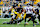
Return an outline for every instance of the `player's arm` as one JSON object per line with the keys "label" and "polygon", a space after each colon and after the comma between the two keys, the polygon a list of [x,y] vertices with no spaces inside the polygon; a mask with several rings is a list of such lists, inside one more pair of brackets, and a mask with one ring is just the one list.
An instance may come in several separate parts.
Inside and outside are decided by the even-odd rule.
{"label": "player's arm", "polygon": [[32,10],[36,15],[37,12],[32,9]]}
{"label": "player's arm", "polygon": [[26,12],[23,16],[23,18],[24,20],[26,16]]}
{"label": "player's arm", "polygon": [[8,14],[10,10],[11,11],[13,7],[9,9]]}
{"label": "player's arm", "polygon": [[26,11],[26,9],[23,9],[24,14]]}
{"label": "player's arm", "polygon": [[10,8],[9,10],[10,12],[13,8],[12,6],[11,10]]}

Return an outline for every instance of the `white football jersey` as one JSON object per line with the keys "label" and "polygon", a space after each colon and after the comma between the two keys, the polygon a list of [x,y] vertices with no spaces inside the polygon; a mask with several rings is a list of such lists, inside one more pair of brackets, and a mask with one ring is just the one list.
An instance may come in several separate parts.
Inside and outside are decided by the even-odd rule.
{"label": "white football jersey", "polygon": [[9,15],[8,10],[8,8],[9,7],[5,7],[5,8],[7,11],[6,10],[5,14]]}
{"label": "white football jersey", "polygon": [[5,7],[2,7],[2,11],[5,11],[6,10]]}
{"label": "white football jersey", "polygon": [[32,8],[34,7],[30,6],[28,7],[24,7],[25,10],[26,8],[26,14],[32,14],[33,13]]}
{"label": "white football jersey", "polygon": [[[35,12],[35,9],[37,9],[35,6],[33,9]],[[33,16],[37,14],[33,13],[32,16],[33,14]]]}

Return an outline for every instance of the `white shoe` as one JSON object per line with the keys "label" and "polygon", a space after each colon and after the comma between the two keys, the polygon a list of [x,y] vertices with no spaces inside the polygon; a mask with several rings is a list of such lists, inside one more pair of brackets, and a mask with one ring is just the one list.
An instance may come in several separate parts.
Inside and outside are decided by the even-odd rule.
{"label": "white shoe", "polygon": [[3,24],[7,23],[8,22],[4,21]]}
{"label": "white shoe", "polygon": [[33,23],[33,27],[36,27],[35,23],[34,25]]}
{"label": "white shoe", "polygon": [[39,23],[35,24],[38,25],[39,25]]}
{"label": "white shoe", "polygon": [[19,24],[21,23],[16,23]]}
{"label": "white shoe", "polygon": [[29,25],[29,23],[27,21],[25,24]]}

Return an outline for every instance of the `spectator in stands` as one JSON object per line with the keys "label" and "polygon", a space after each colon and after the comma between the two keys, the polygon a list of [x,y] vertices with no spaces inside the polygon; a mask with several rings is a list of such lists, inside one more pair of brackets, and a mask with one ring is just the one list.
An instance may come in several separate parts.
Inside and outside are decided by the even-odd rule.
{"label": "spectator in stands", "polygon": [[5,10],[6,8],[5,13],[5,17],[4,18],[6,18],[6,17],[9,18],[8,14],[9,16],[8,9],[8,4],[6,4]]}
{"label": "spectator in stands", "polygon": [[20,2],[20,4],[22,0],[16,0],[17,3]]}
{"label": "spectator in stands", "polygon": [[[9,17],[11,17],[11,11],[9,11]],[[9,4],[8,9],[8,10],[12,8],[11,7]]]}
{"label": "spectator in stands", "polygon": [[33,6],[34,2],[35,1],[37,0],[27,0],[31,3],[31,1]]}
{"label": "spectator in stands", "polygon": [[0,6],[4,5],[3,4],[3,1],[1,0],[0,1]]}
{"label": "spectator in stands", "polygon": [[33,2],[37,0],[30,0],[32,1],[32,5],[35,3]]}
{"label": "spectator in stands", "polygon": [[0,8],[0,17],[2,17],[2,8]]}
{"label": "spectator in stands", "polygon": [[1,7],[0,9],[0,19],[1,17]]}
{"label": "spectator in stands", "polygon": [[4,3],[2,8],[3,14],[3,19],[5,15],[5,8]]}
{"label": "spectator in stands", "polygon": [[12,7],[12,1],[14,0],[10,0],[10,4]]}

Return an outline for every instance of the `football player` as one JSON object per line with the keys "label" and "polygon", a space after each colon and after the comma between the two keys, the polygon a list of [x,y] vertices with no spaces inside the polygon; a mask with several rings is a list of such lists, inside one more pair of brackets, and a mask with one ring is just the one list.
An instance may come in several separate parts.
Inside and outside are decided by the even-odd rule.
{"label": "football player", "polygon": [[33,9],[32,5],[33,6],[32,4],[29,8],[29,6],[27,3],[28,6],[24,7],[24,13],[26,10],[26,13],[25,24],[27,23],[26,20],[26,18],[31,17],[31,18],[33,22],[33,26],[35,26],[34,22],[35,23],[37,23],[37,22],[33,20],[35,19],[33,15],[32,16],[33,12],[36,13]]}

